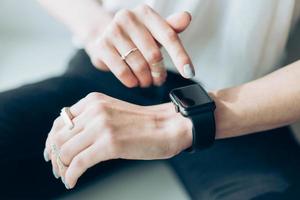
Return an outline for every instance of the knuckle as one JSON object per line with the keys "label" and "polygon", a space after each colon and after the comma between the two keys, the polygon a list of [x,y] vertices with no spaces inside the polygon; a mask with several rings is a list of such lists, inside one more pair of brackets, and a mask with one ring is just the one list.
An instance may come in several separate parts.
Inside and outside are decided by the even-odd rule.
{"label": "knuckle", "polygon": [[174,42],[178,40],[178,36],[176,32],[172,29],[170,28],[169,30],[168,28],[165,32],[165,36],[166,40],[170,42]]}
{"label": "knuckle", "polygon": [[110,33],[109,37],[113,37],[111,38],[117,37],[119,38],[120,37],[124,34],[123,33],[121,26],[117,23],[113,23],[110,29]]}
{"label": "knuckle", "polygon": [[60,157],[63,163],[67,165],[69,165],[70,162],[71,152],[69,148],[62,147],[60,150]]}
{"label": "knuckle", "polygon": [[124,84],[128,87],[134,87],[138,85],[138,83],[136,79],[136,77],[134,77],[132,73],[128,68],[124,67],[121,67],[117,69],[114,72],[115,76]]}
{"label": "knuckle", "polygon": [[103,102],[100,101],[98,102],[93,106],[92,107],[92,108],[95,113],[96,114],[97,114],[103,117],[105,115],[106,111],[106,109],[107,105]]}
{"label": "knuckle", "polygon": [[176,56],[180,64],[181,63],[183,65],[187,63],[190,63],[190,60],[188,56],[184,54],[183,55],[181,50],[180,52],[177,53],[177,56]]}
{"label": "knuckle", "polygon": [[[104,57],[103,56],[103,51],[107,50],[109,48],[110,44],[109,36],[111,35],[111,31],[106,31],[100,38],[95,41],[94,45],[91,49],[90,53],[94,56],[100,58]],[[101,51],[98,50],[101,49]]]}
{"label": "knuckle", "polygon": [[99,108],[98,109],[96,108],[93,112],[95,113],[93,122],[90,123],[91,127],[98,129],[96,132],[101,133],[104,131],[102,130],[110,129],[111,125],[111,118],[110,113],[107,109]]}
{"label": "knuckle", "polygon": [[97,125],[99,126],[95,126],[99,128],[99,132],[100,134],[103,130],[104,129],[109,129],[110,127],[109,121],[107,115],[108,114],[102,113],[100,115],[95,118],[95,123],[99,124]]}
{"label": "knuckle", "polygon": [[93,65],[94,66],[101,69],[104,68],[104,64],[105,65],[101,59],[97,57],[93,57],[92,56],[91,61]]}
{"label": "knuckle", "polygon": [[148,63],[144,61],[140,61],[142,62],[137,63],[137,66],[135,70],[138,74],[142,74],[142,75],[148,72],[149,72],[148,67]]}
{"label": "knuckle", "polygon": [[75,168],[80,169],[85,169],[86,167],[86,163],[87,163],[85,159],[81,156],[78,156],[74,158],[72,162],[75,162],[73,163],[75,167]]}
{"label": "knuckle", "polygon": [[151,51],[150,51],[148,55],[148,60],[149,58],[150,63],[155,63],[161,61],[162,57],[161,51],[156,49]]}
{"label": "knuckle", "polygon": [[91,46],[93,50],[97,48],[104,48],[106,44],[106,40],[105,35],[104,33],[103,35],[95,40],[93,44],[91,44]]}
{"label": "knuckle", "polygon": [[61,143],[62,145],[64,141],[63,140],[59,135],[54,135],[52,139],[55,145],[56,143],[57,146],[61,146]]}
{"label": "knuckle", "polygon": [[149,5],[145,4],[140,4],[136,9],[140,12],[146,15],[152,12],[152,9]]}
{"label": "knuckle", "polygon": [[56,130],[61,126],[59,126],[60,122],[60,118],[59,117],[55,119],[53,123],[53,127],[55,131]]}
{"label": "knuckle", "polygon": [[131,21],[133,18],[133,14],[134,16],[133,12],[127,9],[122,9],[118,11],[115,15],[115,21],[118,23],[125,23]]}
{"label": "knuckle", "polygon": [[117,73],[117,75],[119,78],[124,80],[124,79],[128,78],[129,74],[128,70],[127,70],[124,68],[120,69]]}
{"label": "knuckle", "polygon": [[151,80],[151,78],[149,66],[147,62],[145,61],[140,61],[137,65],[137,67],[135,67],[134,72],[137,76],[140,81],[141,86],[149,86],[151,83],[152,78]]}
{"label": "knuckle", "polygon": [[103,100],[104,96],[102,93],[94,92],[89,93],[86,97],[88,99],[86,100],[93,101],[99,101]]}

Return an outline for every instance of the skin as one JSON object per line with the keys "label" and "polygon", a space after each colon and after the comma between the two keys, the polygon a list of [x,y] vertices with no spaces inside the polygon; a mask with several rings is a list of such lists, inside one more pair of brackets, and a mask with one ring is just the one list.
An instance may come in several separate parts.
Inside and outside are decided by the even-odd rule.
{"label": "skin", "polygon": [[[191,20],[190,14],[186,12],[179,13],[172,15],[167,19],[163,18],[149,6],[142,4],[131,10],[122,9],[113,15],[103,10],[99,4],[92,0],[85,2],[77,0],[75,3],[65,0],[61,3],[56,1],[44,0],[39,1],[44,5],[73,30],[74,34],[82,38],[86,51],[89,55],[92,62],[98,69],[112,72],[126,87],[148,87],[153,84],[157,86],[161,85],[165,80],[167,75],[165,67],[162,61],[163,59],[160,47],[163,46],[166,50],[174,63],[174,65],[177,69],[184,77],[191,78],[191,74],[184,73],[184,66],[189,66],[192,72],[194,72],[192,62],[181,41],[178,34],[187,28]],[[129,55],[126,60],[122,60],[120,55],[124,55],[129,51],[135,48],[139,49]],[[66,9],[67,13],[61,6],[72,5],[73,9]],[[159,76],[153,76],[150,72],[159,73]],[[100,29],[95,28],[102,24]],[[87,29],[82,31],[81,26]],[[92,24],[90,29],[87,24]],[[82,24],[77,22],[78,19]]]}
{"label": "skin", "polygon": [[[138,159],[145,160],[170,158],[192,145],[192,125],[190,120],[175,112],[173,104],[169,103],[153,106],[141,106],[132,104],[115,99],[100,93],[91,93],[70,108],[73,116],[74,129],[68,130],[60,116],[56,119],[46,141],[45,159],[52,162],[54,172],[58,177],[60,176],[68,189],[73,188],[76,184],[79,177],[90,167],[107,160],[120,158],[125,159]],[[216,121],[216,139],[234,137],[279,127],[293,123],[300,118],[300,66],[300,62],[296,62],[257,80],[235,87],[209,92],[216,103],[215,117]],[[137,73],[133,65],[126,63],[131,72],[121,77],[113,66],[118,66],[114,63],[107,63],[112,57],[108,55],[103,55],[97,50],[98,46],[93,41],[101,34],[100,43],[110,44],[111,48],[120,45],[121,41],[114,41],[108,36],[113,33],[117,24],[122,31],[113,34],[128,33],[119,23],[142,23],[132,28],[141,34],[146,27],[150,35],[138,36],[140,41],[134,41],[132,36],[127,34],[128,40],[140,45],[139,49],[146,41],[141,38],[152,38],[155,42],[146,44],[156,48],[162,45],[168,50],[170,55],[178,55],[172,59],[181,74],[184,61],[190,61],[179,40],[174,34],[183,31],[189,23],[190,19],[186,13],[173,16],[166,20],[162,19],[151,9],[141,6],[132,11],[123,11],[117,15],[116,19],[111,20],[110,15],[104,11],[99,13],[102,8],[93,1],[74,1],[74,7],[81,6],[85,8],[81,13],[75,13],[76,9],[71,9],[65,14],[58,5],[70,5],[68,0],[58,2],[45,0],[41,2],[55,12],[77,35],[86,36],[86,49],[89,53],[91,58],[99,56],[99,65],[95,64],[99,69],[111,70],[123,83],[129,87],[133,86],[134,80],[141,86],[147,86],[146,71],[142,76]],[[141,20],[141,10],[146,11],[149,23],[154,21],[162,26],[162,30],[170,30],[167,34],[161,34],[161,31]],[[151,62],[141,49],[141,58],[143,55],[149,66]],[[99,22],[107,23],[107,26],[97,29]],[[50,149],[53,144],[58,148],[56,153]],[[76,23],[76,14],[82,17]],[[90,49],[90,45],[95,47],[95,53]],[[165,36],[171,36],[171,40],[165,40]],[[58,154],[62,163],[57,162]],[[98,10],[90,7],[97,7],[99,12],[92,12]],[[171,47],[176,47],[174,53]]]}
{"label": "skin", "polygon": [[238,136],[275,128],[291,124],[300,119],[300,85],[300,61],[297,61],[274,72],[264,77],[239,86],[220,90],[211,93],[212,98],[215,100],[217,108],[215,114],[217,126],[216,137],[219,138],[225,138]]}
{"label": "skin", "polygon": [[[92,93],[70,108],[75,117],[73,120],[75,127],[72,131],[68,130],[59,116],[56,120],[46,142],[46,151],[52,161],[54,170],[63,178],[67,188],[69,189],[74,187],[79,177],[89,168],[106,160],[119,158],[126,159],[138,159],[142,160],[163,159],[172,157],[190,146],[192,142],[192,125],[189,119],[183,117],[175,111],[173,104],[169,103],[153,106],[141,106],[132,104],[115,99],[100,93]],[[216,139],[240,136],[256,132],[275,128],[290,124],[300,119],[300,87],[294,87],[300,85],[300,61],[283,68],[260,79],[235,87],[209,93],[216,103],[215,117],[216,121]],[[60,150],[60,158],[66,167],[59,169],[57,165],[55,155],[51,153],[50,146],[53,142]]]}
{"label": "skin", "polygon": [[[157,106],[150,106],[146,107],[132,104],[115,99],[100,93],[92,93],[70,108],[74,117],[73,121],[76,126],[74,129],[70,130],[66,127],[61,117],[56,119],[46,142],[46,150],[50,156],[54,171],[64,178],[67,188],[74,188],[78,178],[90,167],[100,162],[107,160],[120,158],[125,159],[139,159],[146,160],[170,158],[191,145],[191,139],[189,131],[192,127],[191,123],[188,119],[181,117],[180,113],[175,113],[174,106],[170,103]],[[56,162],[56,155],[51,152],[51,144],[55,144],[60,151],[60,158],[64,165],[69,167],[59,168]],[[181,142],[183,138],[186,142]]]}

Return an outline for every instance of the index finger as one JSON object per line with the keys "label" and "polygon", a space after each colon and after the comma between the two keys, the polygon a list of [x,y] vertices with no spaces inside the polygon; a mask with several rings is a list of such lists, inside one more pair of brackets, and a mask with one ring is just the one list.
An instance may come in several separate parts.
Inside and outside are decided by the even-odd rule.
{"label": "index finger", "polygon": [[172,60],[174,64],[182,76],[186,78],[191,78],[195,75],[195,71],[190,58],[185,49],[178,35],[163,18],[150,7],[146,5],[142,5],[137,8],[136,11],[139,16],[139,20],[141,20],[150,32],[155,39],[166,49]]}

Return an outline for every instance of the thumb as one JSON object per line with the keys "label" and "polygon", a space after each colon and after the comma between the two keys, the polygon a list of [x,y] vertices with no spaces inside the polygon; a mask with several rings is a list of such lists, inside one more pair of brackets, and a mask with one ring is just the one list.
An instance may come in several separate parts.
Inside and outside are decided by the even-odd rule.
{"label": "thumb", "polygon": [[169,16],[166,20],[171,27],[178,33],[182,32],[187,28],[190,23],[192,18],[190,13],[185,11],[185,12],[176,13]]}

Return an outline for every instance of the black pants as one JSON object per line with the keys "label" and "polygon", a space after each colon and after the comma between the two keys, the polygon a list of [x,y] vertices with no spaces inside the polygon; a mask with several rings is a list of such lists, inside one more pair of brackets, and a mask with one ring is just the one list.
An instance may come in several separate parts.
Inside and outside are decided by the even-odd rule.
{"label": "black pants", "polygon": [[[151,105],[169,101],[168,94],[172,88],[191,84],[192,82],[182,78],[178,75],[169,72],[166,83],[160,87],[152,87],[145,89],[137,88],[129,89],[122,85],[111,73],[98,71],[93,67],[84,51],[79,51],[70,63],[68,69],[64,75],[56,77],[37,83],[31,84],[12,90],[0,93],[0,161],[1,167],[0,176],[0,196],[9,197],[53,198],[66,191],[61,183],[52,176],[50,164],[44,162],[42,155],[44,144],[53,121],[59,114],[61,107],[70,106],[91,92],[101,92],[113,97],[137,104],[144,105]],[[294,141],[288,128],[282,128],[273,131],[237,138],[218,141],[212,148],[196,154],[183,153],[167,162],[172,165],[186,187],[193,199],[283,199],[297,195],[300,164],[300,150]],[[84,187],[85,183],[96,177],[108,174],[127,163],[119,160],[104,162],[90,170],[80,179],[76,188]]]}

